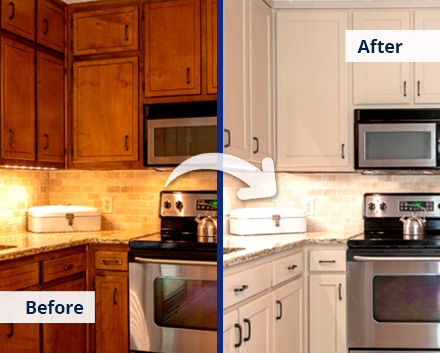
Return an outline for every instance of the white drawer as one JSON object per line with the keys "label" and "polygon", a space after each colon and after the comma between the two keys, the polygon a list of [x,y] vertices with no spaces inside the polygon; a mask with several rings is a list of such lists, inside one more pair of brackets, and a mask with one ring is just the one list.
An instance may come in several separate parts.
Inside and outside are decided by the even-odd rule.
{"label": "white drawer", "polygon": [[272,264],[268,263],[263,265],[228,276],[223,278],[223,307],[226,308],[257,294],[271,287]]}
{"label": "white drawer", "polygon": [[346,251],[310,251],[309,261],[309,265],[310,271],[332,272],[336,271],[345,272],[346,270]]}
{"label": "white drawer", "polygon": [[273,287],[287,280],[299,275],[303,272],[304,268],[303,261],[303,252],[290,255],[277,260],[273,262]]}

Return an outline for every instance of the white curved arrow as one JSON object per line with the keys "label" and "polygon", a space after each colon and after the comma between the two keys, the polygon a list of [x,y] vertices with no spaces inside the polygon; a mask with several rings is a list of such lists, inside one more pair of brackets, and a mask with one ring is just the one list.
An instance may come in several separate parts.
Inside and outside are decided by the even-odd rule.
{"label": "white curved arrow", "polygon": [[166,187],[174,180],[180,176],[189,172],[197,170],[217,170],[225,172],[232,175],[241,180],[249,186],[249,188],[242,188],[238,190],[237,194],[240,200],[246,200],[274,197],[277,192],[274,167],[274,161],[270,158],[265,158],[262,162],[262,171],[250,163],[240,158],[231,155],[219,153],[207,153],[192,157],[186,160],[174,169],[167,180],[165,186]]}

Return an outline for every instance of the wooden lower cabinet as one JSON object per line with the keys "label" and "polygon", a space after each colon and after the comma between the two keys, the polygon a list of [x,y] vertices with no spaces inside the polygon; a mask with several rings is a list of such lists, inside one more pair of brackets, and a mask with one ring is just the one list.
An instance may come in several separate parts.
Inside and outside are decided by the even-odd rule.
{"label": "wooden lower cabinet", "polygon": [[0,324],[1,326],[0,351],[4,353],[31,353],[40,352],[40,324],[28,324],[20,323],[18,324]]}
{"label": "wooden lower cabinet", "polygon": [[96,304],[95,308],[96,316],[96,353],[123,353],[128,352],[129,347],[128,326],[128,277],[124,276],[103,276],[99,275],[95,277],[95,292]]}

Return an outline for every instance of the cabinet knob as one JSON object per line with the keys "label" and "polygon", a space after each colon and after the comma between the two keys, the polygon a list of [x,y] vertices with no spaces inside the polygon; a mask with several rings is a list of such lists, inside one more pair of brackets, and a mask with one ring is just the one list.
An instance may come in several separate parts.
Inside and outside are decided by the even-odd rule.
{"label": "cabinet knob", "polygon": [[9,2],[9,6],[11,7],[11,16],[10,14],[9,19],[13,20],[12,19],[15,17],[15,6],[14,2]]}
{"label": "cabinet knob", "polygon": [[47,19],[43,19],[43,23],[45,24],[45,30],[43,31],[43,35],[47,35],[49,30],[49,23]]}

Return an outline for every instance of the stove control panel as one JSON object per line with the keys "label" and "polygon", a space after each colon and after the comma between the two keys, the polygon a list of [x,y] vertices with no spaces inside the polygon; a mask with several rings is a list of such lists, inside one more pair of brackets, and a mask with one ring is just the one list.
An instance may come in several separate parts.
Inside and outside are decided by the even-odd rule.
{"label": "stove control panel", "polygon": [[416,213],[422,216],[426,213],[426,217],[433,217],[440,218],[440,194],[432,194],[398,193],[394,194],[388,193],[382,194],[364,194],[364,218],[398,218]]}
{"label": "stove control panel", "polygon": [[203,216],[209,213],[212,217],[217,217],[217,195],[216,191],[162,191],[160,194],[159,217],[197,217],[199,214]]}

